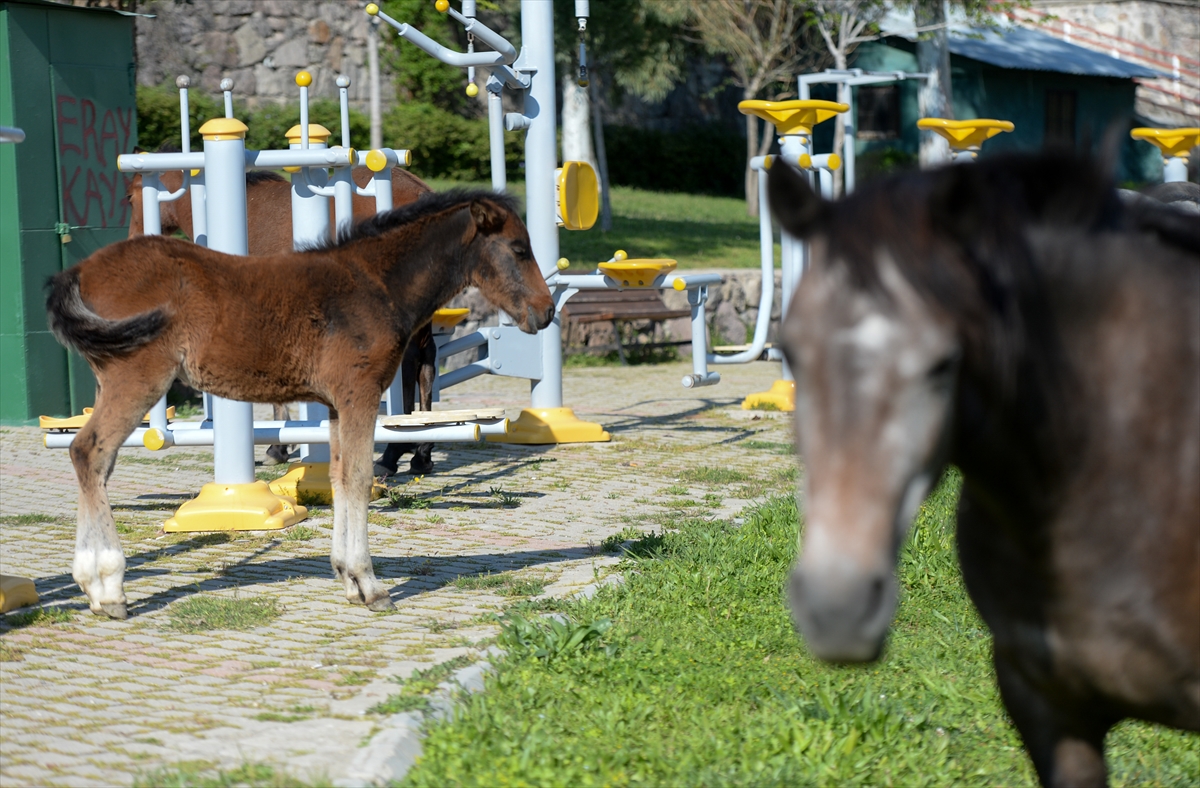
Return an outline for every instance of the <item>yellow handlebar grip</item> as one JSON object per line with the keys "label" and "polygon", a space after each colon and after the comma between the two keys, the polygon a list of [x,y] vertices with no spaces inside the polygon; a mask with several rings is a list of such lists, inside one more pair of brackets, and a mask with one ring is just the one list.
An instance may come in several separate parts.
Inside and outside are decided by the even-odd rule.
{"label": "yellow handlebar grip", "polygon": [[682,291],[686,289],[686,282],[681,278],[676,278],[672,283],[672,288],[678,291]]}
{"label": "yellow handlebar grip", "polygon": [[614,260],[619,261],[623,261],[627,259],[628,255],[624,250],[617,250],[614,255]]}
{"label": "yellow handlebar grip", "polygon": [[436,10],[441,13],[446,13],[449,8],[449,0],[436,0],[435,5]]}
{"label": "yellow handlebar grip", "polygon": [[373,16],[377,15],[379,11],[379,6],[374,3],[369,3],[364,9],[367,14]]}
{"label": "yellow handlebar grip", "polygon": [[557,259],[556,266],[558,270],[565,270],[569,267],[570,263],[566,257]]}
{"label": "yellow handlebar grip", "polygon": [[466,88],[466,95],[473,98],[477,96],[479,92],[478,86],[474,83],[469,83]]}
{"label": "yellow handlebar grip", "polygon": [[296,84],[301,87],[308,87],[312,82],[312,75],[306,71],[301,71],[296,74],[295,80]]}

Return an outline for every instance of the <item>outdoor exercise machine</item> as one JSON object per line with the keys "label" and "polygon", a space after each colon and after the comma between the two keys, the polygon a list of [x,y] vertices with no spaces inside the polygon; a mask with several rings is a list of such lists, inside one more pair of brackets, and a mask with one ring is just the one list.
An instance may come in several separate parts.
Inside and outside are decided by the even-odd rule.
{"label": "outdoor exercise machine", "polygon": [[[38,603],[39,599],[35,586],[31,579],[23,577],[0,574],[0,613],[6,613],[14,609]],[[25,140],[25,133],[22,129],[14,127],[0,126],[0,144],[9,143],[19,143]]]}
{"label": "outdoor exercise machine", "polygon": [[1200,144],[1200,128],[1181,128],[1177,129],[1159,128],[1136,128],[1131,131],[1131,138],[1148,142],[1156,146],[1161,151],[1163,162],[1163,183],[1186,182],[1188,178],[1187,168],[1190,150]]}
{"label": "outdoor exercise machine", "polygon": [[[188,77],[179,77],[182,150],[177,153],[128,154],[118,157],[118,170],[142,174],[143,219],[146,234],[161,233],[159,205],[191,193],[195,242],[224,253],[247,255],[246,170],[253,168],[284,168],[292,171],[293,243],[298,248],[329,239],[329,199],[333,200],[336,227],[351,221],[353,193],[375,198],[377,212],[392,208],[391,168],[410,163],[410,151],[386,149],[358,152],[349,145],[348,77],[339,76],[342,146],[328,147],[329,131],[308,121],[308,96],[311,74],[301,71],[295,80],[300,89],[300,124],[288,132],[288,150],[255,151],[245,149],[246,125],[232,116],[232,80],[222,80],[226,117],[209,120],[199,130],[204,141],[202,153],[190,151]],[[306,509],[297,499],[331,500],[328,472],[329,410],[313,402],[302,405],[300,421],[253,421],[252,404],[206,396],[204,421],[172,424],[164,397],[147,416],[148,426],[135,430],[123,445],[159,450],[177,446],[214,446],[214,482],[204,485],[198,497],[184,504],[164,526],[167,531],[262,530],[284,528],[306,517]],[[384,399],[387,416],[376,425],[375,442],[477,442],[486,434],[504,434],[509,425],[502,412],[445,412],[402,417],[399,373]],[[270,485],[255,479],[253,446],[278,443],[302,445],[302,462]],[[47,448],[68,448],[88,415],[66,419],[42,418]],[[166,193],[158,173],[182,169],[185,183],[177,191]],[[353,165],[366,165],[375,175],[365,188],[357,187],[350,176]]]}

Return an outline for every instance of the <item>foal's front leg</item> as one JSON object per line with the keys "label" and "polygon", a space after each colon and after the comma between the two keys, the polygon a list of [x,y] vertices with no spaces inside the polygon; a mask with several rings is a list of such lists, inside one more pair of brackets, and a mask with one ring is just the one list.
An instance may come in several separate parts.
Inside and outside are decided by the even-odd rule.
{"label": "foal's front leg", "polygon": [[354,603],[366,605],[376,612],[394,609],[387,590],[375,577],[368,545],[367,512],[372,481],[374,433],[379,398],[382,392],[376,392],[372,400],[339,407],[336,420],[331,412],[330,429],[331,458],[330,475],[334,496],[334,528],[331,561],[336,576],[345,583],[346,598]]}

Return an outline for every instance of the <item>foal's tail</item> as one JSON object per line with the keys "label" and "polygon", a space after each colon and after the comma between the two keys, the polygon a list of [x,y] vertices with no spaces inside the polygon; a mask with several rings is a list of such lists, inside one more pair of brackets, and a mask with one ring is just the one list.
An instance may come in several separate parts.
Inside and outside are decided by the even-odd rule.
{"label": "foal's tail", "polygon": [[164,310],[160,308],[120,320],[110,320],[98,315],[88,308],[81,297],[78,268],[71,268],[56,275],[48,281],[47,310],[49,327],[59,342],[90,359],[112,358],[128,354],[158,337],[167,325],[168,319]]}

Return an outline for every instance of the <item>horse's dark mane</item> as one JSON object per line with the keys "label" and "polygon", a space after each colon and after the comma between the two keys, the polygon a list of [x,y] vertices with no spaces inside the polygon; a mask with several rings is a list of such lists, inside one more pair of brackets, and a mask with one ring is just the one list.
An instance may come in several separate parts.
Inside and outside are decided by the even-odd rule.
{"label": "horse's dark mane", "polygon": [[433,192],[424,194],[412,203],[393,210],[377,214],[354,225],[343,225],[334,239],[309,248],[314,251],[331,249],[364,239],[377,237],[393,229],[431,215],[467,206],[476,201],[483,200],[498,204],[506,210],[515,213],[519,210],[517,201],[513,197],[485,190],[452,189],[444,192]]}
{"label": "horse's dark mane", "polygon": [[287,180],[277,173],[272,171],[262,170],[249,170],[246,175],[247,186],[265,182],[287,182]]}

